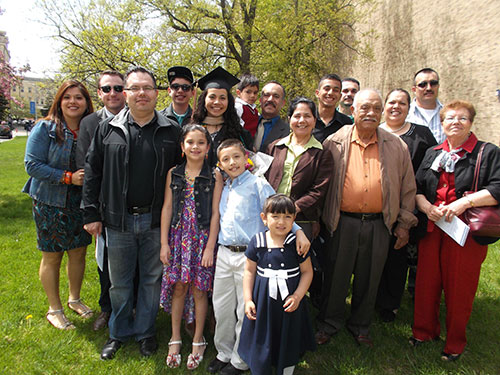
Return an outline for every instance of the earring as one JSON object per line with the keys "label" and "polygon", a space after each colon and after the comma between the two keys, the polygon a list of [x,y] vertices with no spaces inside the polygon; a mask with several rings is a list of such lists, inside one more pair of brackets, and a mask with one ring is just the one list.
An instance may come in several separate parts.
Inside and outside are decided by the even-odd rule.
{"label": "earring", "polygon": [[183,158],[184,158],[185,154],[183,150],[181,156]]}
{"label": "earring", "polygon": [[205,156],[205,159],[208,160],[208,151]]}

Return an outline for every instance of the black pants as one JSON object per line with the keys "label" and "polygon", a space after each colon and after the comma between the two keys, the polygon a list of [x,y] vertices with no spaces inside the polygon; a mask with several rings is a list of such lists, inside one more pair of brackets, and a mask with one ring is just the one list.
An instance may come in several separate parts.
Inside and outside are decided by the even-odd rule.
{"label": "black pants", "polygon": [[379,282],[385,263],[389,246],[390,236],[382,218],[371,220],[364,220],[341,214],[337,230],[333,233],[332,245],[328,252],[328,268],[324,270],[325,276],[323,291],[323,300],[318,318],[318,328],[330,334],[334,334],[342,328],[345,310],[345,302],[349,289],[352,273],[354,277],[351,304],[351,313],[347,323],[348,328],[357,335],[368,335],[375,304]]}

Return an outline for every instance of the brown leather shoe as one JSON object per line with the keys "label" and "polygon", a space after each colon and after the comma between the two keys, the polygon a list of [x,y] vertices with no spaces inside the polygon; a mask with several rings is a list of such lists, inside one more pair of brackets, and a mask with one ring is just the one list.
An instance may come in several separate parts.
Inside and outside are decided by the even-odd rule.
{"label": "brown leather shoe", "polygon": [[95,331],[97,331],[107,327],[110,316],[110,312],[106,312],[102,311],[101,312],[95,321],[94,320],[93,329]]}
{"label": "brown leather shoe", "polygon": [[322,330],[319,331],[315,333],[315,340],[318,345],[322,345],[328,343],[332,337],[333,336]]}

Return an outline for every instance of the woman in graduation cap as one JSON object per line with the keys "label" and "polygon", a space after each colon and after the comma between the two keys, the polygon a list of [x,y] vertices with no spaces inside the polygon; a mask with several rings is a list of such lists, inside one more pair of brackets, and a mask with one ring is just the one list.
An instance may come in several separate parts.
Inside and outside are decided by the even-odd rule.
{"label": "woman in graduation cap", "polygon": [[198,85],[203,91],[199,97],[193,117],[193,122],[205,126],[211,136],[213,142],[208,155],[209,164],[214,167],[217,162],[216,149],[222,141],[231,138],[235,138],[241,140],[247,149],[252,149],[252,139],[250,133],[240,125],[240,121],[234,106],[235,100],[231,92],[231,87],[238,83],[238,79],[221,67],[218,67],[198,80]]}

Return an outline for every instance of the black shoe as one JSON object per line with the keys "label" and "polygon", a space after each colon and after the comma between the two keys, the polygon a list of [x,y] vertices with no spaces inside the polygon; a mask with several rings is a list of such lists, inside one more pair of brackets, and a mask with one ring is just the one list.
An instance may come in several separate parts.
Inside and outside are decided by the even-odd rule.
{"label": "black shoe", "polygon": [[103,360],[108,360],[112,359],[117,351],[118,351],[122,344],[122,342],[118,340],[113,339],[109,339],[104,346],[101,352],[101,356],[99,357]]}
{"label": "black shoe", "polygon": [[231,363],[229,363],[218,373],[221,375],[237,375],[242,374],[246,371],[235,368]]}
{"label": "black shoe", "polygon": [[154,335],[150,337],[146,338],[139,341],[140,352],[142,355],[147,357],[152,355],[156,352],[158,348],[158,344]]}
{"label": "black shoe", "polygon": [[382,321],[387,323],[392,322],[396,319],[396,313],[392,310],[386,309],[382,309],[379,314],[381,318]]}
{"label": "black shoe", "polygon": [[218,372],[222,369],[228,365],[228,363],[220,361],[217,357],[213,360],[212,360],[207,368],[207,371],[210,373],[214,374]]}

